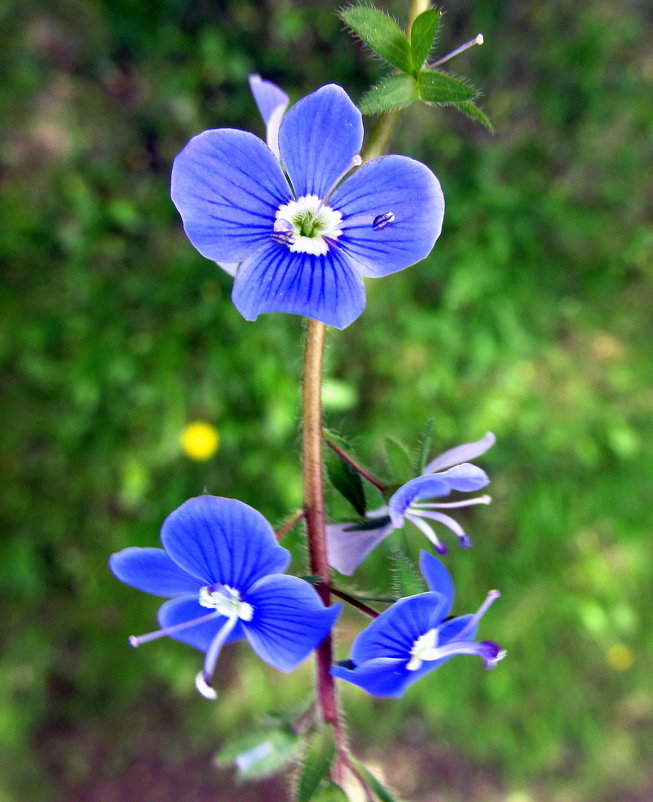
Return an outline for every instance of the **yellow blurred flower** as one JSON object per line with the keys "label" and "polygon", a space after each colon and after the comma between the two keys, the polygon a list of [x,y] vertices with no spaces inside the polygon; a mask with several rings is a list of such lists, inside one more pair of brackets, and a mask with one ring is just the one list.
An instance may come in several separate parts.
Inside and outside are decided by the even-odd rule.
{"label": "yellow blurred flower", "polygon": [[632,665],[635,658],[632,649],[623,643],[615,643],[606,650],[606,659],[610,667],[616,671],[623,671],[629,669]]}
{"label": "yellow blurred flower", "polygon": [[188,424],[182,432],[181,441],[182,450],[188,458],[198,461],[203,461],[208,459],[215,454],[219,446],[219,435],[217,429],[211,425],[203,421],[195,421]]}

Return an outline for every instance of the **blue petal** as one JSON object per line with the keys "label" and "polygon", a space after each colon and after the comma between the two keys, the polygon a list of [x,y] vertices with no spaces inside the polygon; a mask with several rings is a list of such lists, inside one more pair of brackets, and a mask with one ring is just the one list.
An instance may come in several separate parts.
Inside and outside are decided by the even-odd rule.
{"label": "blue petal", "polygon": [[426,581],[430,591],[437,592],[446,598],[446,604],[443,613],[443,617],[448,614],[453,604],[455,590],[453,581],[449,572],[442,562],[427,552],[421,550],[419,564],[420,570]]}
{"label": "blue petal", "polygon": [[277,86],[271,82],[262,79],[257,75],[250,75],[249,79],[250,87],[262,117],[266,125],[266,141],[268,146],[277,159],[280,158],[278,138],[280,125],[286,108],[288,104],[288,96]]}
{"label": "blue petal", "polygon": [[406,671],[407,660],[403,660],[387,658],[379,658],[367,662],[352,669],[341,666],[333,666],[330,673],[334,676],[364,689],[373,696],[397,698],[401,697],[406,687],[411,681],[413,672]]}
{"label": "blue petal", "polygon": [[253,619],[243,623],[243,629],[250,644],[259,657],[270,665],[284,672],[291,671],[317,647],[330,631],[341,610],[340,603],[325,609],[318,594],[312,586],[297,577],[279,575],[266,577],[258,582],[246,595],[245,599],[253,608]]}
{"label": "blue petal", "polygon": [[241,264],[234,283],[232,298],[236,307],[246,320],[255,320],[259,314],[267,312],[284,312],[302,315],[319,320],[338,329],[345,328],[359,316],[365,305],[365,289],[361,278],[344,255],[336,248],[321,256],[291,252],[287,246],[270,241],[264,248]]}
{"label": "blue petal", "polygon": [[426,476],[420,476],[408,481],[393,494],[388,503],[389,514],[396,528],[403,526],[403,516],[412,503],[419,500],[447,496],[450,492],[450,486],[438,476],[430,475]]}
{"label": "blue petal", "polygon": [[266,125],[275,111],[279,106],[286,107],[289,101],[288,95],[275,84],[267,80],[262,79],[258,74],[249,75],[249,82],[251,90],[260,113]]}
{"label": "blue petal", "polygon": [[[166,628],[174,626],[203,617],[212,612],[207,608],[198,604],[197,597],[173,599],[163,604],[159,609],[158,618],[161,627]],[[169,636],[174,639],[187,644],[201,651],[206,652],[214,638],[228,620],[227,616],[217,615],[213,619],[177,632]],[[240,621],[228,637],[227,642],[231,642],[243,638],[244,635]]]}
{"label": "blue petal", "polygon": [[[428,255],[441,231],[444,212],[444,200],[438,180],[426,166],[419,162],[404,156],[385,156],[368,162],[336,189],[328,204],[343,215],[342,228],[343,234],[339,242],[357,264],[363,275],[376,277],[390,274],[416,263]],[[374,219],[389,213],[393,215],[393,220],[383,227],[373,228]]]}
{"label": "blue petal", "polygon": [[468,629],[466,629],[475,616],[469,614],[451,619],[442,625],[439,632],[439,644],[443,645],[459,639],[460,632],[466,630],[464,640],[474,640],[478,629],[478,622],[473,626]]}
{"label": "blue petal", "polygon": [[352,523],[326,525],[327,550],[329,565],[344,575],[352,575],[363,559],[395,528],[386,515],[381,519],[380,525],[376,528],[360,530],[351,529],[357,525]]}
{"label": "blue petal", "polygon": [[401,599],[374,619],[370,625],[358,635],[353,644],[350,657],[357,664],[380,658],[393,658],[409,660],[411,650],[416,640],[431,629],[438,627],[447,611],[447,598],[436,591],[421,594]]}
{"label": "blue petal", "polygon": [[290,559],[289,551],[277,544],[272,528],[263,516],[251,507],[237,500],[206,495],[188,500],[167,517],[162,527],[161,538],[165,549],[176,563],[207,585],[218,583],[225,584],[243,593],[260,578],[268,574],[284,571]]}
{"label": "blue petal", "polygon": [[489,478],[485,472],[480,468],[474,465],[468,463],[464,463],[434,475],[440,480],[446,483],[451,489],[464,492],[472,492],[481,489],[489,484]]}
{"label": "blue petal", "polygon": [[129,547],[111,556],[109,562],[110,568],[116,577],[123,582],[145,592],[164,597],[170,597],[193,593],[197,596],[202,584],[199,580],[178,566],[162,549]]}
{"label": "blue petal", "polygon": [[296,103],[285,115],[279,134],[279,141],[282,160],[289,175],[297,198],[311,193],[323,199],[336,181],[352,164],[353,159],[360,149],[363,137],[363,127],[361,114],[342,88],[333,83],[319,89]]}
{"label": "blue petal", "polygon": [[195,136],[175,158],[172,171],[171,196],[182,217],[186,234],[196,249],[204,256],[218,262],[239,262],[267,241],[273,228],[276,210],[291,198],[292,194],[281,169],[274,156],[261,140],[249,133],[232,129],[213,129]]}
{"label": "blue petal", "polygon": [[477,441],[461,445],[448,450],[443,453],[426,465],[424,473],[431,473],[442,470],[461,463],[470,461],[481,455],[494,445],[496,438],[490,431],[484,437]]}

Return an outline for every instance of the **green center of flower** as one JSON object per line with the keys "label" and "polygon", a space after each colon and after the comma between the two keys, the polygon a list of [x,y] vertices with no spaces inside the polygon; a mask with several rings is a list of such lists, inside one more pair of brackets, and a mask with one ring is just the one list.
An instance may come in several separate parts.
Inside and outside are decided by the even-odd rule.
{"label": "green center of flower", "polygon": [[307,195],[281,205],[276,213],[275,226],[276,239],[287,245],[292,252],[307,253],[314,255],[325,255],[329,248],[327,240],[336,241],[342,233],[340,226],[342,219],[341,213],[322,203],[317,195]]}
{"label": "green center of flower", "polygon": [[200,589],[198,602],[201,606],[212,609],[221,614],[230,618],[237,618],[246,621],[251,621],[253,616],[254,608],[249,603],[242,601],[239,591],[227,585],[218,584],[213,586],[205,586]]}

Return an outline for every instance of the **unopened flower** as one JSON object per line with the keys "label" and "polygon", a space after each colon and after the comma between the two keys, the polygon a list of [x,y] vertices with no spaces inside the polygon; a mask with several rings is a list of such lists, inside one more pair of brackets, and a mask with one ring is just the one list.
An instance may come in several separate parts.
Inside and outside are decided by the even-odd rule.
{"label": "unopened flower", "polygon": [[303,98],[284,115],[284,94],[268,82],[254,81],[252,88],[267,125],[268,146],[252,134],[234,129],[213,129],[195,136],[174,160],[171,196],[181,215],[187,236],[200,253],[232,272],[239,262],[231,298],[244,318],[252,321],[263,312],[288,312],[307,316],[342,329],[355,320],[366,305],[362,276],[381,277],[410,266],[428,255],[441,230],[445,204],[438,180],[424,164],[403,156],[385,156],[370,161],[345,180],[346,174],[362,163],[359,154],[363,136],[362,116],[342,88],[332,83]]}
{"label": "unopened flower", "polygon": [[431,591],[399,600],[377,617],[354,641],[351,652],[351,659],[331,668],[332,675],[359,686],[372,695],[397,698],[402,696],[407,687],[455,655],[469,654],[480,657],[487,668],[493,668],[505,655],[505,651],[491,641],[476,642],[475,637],[480,619],[499,594],[497,590],[489,592],[485,601],[475,614],[446,619],[453,603],[454,587],[448,571],[436,558],[425,552],[421,552],[420,568]]}
{"label": "unopened flower", "polygon": [[329,632],[340,611],[338,603],[326,609],[314,588],[302,579],[282,574],[290,560],[290,553],[277,543],[272,528],[262,515],[247,505],[236,500],[206,495],[188,500],[167,517],[162,527],[161,538],[164,548],[127,548],[110,557],[110,568],[118,579],[148,593],[171,598],[159,608],[160,631],[129,639],[133,647],[167,635],[205,652],[204,668],[197,678],[198,691],[209,698],[217,696],[213,685],[218,657],[224,644],[245,637],[258,656],[266,663],[284,672],[291,671],[313,651]]}
{"label": "unopened flower", "polygon": [[495,443],[495,436],[489,431],[482,439],[450,449],[427,464],[422,475],[412,479],[400,487],[390,498],[387,505],[370,513],[368,521],[327,525],[328,556],[330,565],[343,574],[351,575],[366,556],[395,529],[402,528],[407,520],[421,530],[433,544],[437,553],[444,554],[447,549],[436,534],[430,521],[444,525],[458,535],[460,546],[467,547],[471,545],[471,540],[457,521],[441,510],[490,503],[491,499],[487,495],[451,502],[434,502],[428,500],[448,496],[452,491],[473,492],[485,487],[490,481],[485,471],[467,462],[481,455]]}

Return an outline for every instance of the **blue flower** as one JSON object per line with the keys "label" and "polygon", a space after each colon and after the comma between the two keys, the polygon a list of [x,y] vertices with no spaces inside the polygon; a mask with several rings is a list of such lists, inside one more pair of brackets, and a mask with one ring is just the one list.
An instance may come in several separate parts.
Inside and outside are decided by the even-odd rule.
{"label": "blue flower", "polygon": [[341,87],[330,83],[299,101],[284,115],[286,96],[274,85],[253,78],[252,88],[267,125],[268,145],[248,132],[225,128],[206,131],[194,137],[174,160],[171,193],[183,221],[187,236],[200,253],[232,271],[239,262],[231,297],[244,319],[253,320],[263,312],[287,312],[315,318],[338,328],[345,328],[359,316],[366,302],[362,276],[378,277],[393,273],[425,258],[441,231],[444,203],[439,183],[427,166],[404,156],[386,156],[371,160],[343,182],[344,176],[361,163],[359,153],[363,136],[362,116]]}
{"label": "blue flower", "polygon": [[342,574],[351,575],[366,556],[395,529],[402,528],[407,520],[419,528],[433,544],[439,554],[447,553],[447,548],[442,544],[428,520],[437,522],[451,529],[459,538],[460,545],[466,547],[471,546],[471,539],[454,519],[438,510],[490,503],[491,499],[488,495],[458,501],[433,503],[426,500],[448,496],[451,491],[474,492],[486,486],[490,482],[487,475],[482,469],[466,462],[481,455],[495,443],[495,436],[489,431],[482,439],[450,449],[427,464],[422,475],[412,479],[400,487],[390,498],[387,505],[368,514],[370,520],[363,523],[332,524],[327,526],[327,539],[329,564]]}
{"label": "blue flower", "polygon": [[244,503],[234,500],[206,495],[188,500],[167,517],[162,527],[161,538],[164,548],[127,548],[111,556],[110,568],[118,579],[148,593],[171,598],[159,608],[160,631],[129,639],[133,646],[167,635],[205,652],[204,668],[197,678],[197,689],[209,698],[216,698],[213,682],[218,658],[223,644],[245,637],[262,661],[284,672],[291,671],[315,649],[329,632],[340,611],[340,604],[325,608],[314,588],[301,579],[283,574],[290,560],[289,552],[277,543],[272,528],[262,515]]}
{"label": "blue flower", "polygon": [[452,605],[454,594],[453,582],[446,568],[432,555],[422,551],[420,561],[420,568],[431,591],[401,599],[378,616],[353,642],[351,660],[331,668],[332,675],[361,687],[372,695],[397,698],[402,696],[407,687],[455,655],[468,654],[480,657],[488,669],[494,667],[507,653],[491,641],[478,642],[474,640],[480,619],[499,594],[497,590],[489,592],[485,601],[476,613],[446,620]]}

